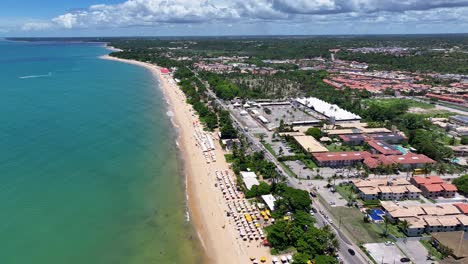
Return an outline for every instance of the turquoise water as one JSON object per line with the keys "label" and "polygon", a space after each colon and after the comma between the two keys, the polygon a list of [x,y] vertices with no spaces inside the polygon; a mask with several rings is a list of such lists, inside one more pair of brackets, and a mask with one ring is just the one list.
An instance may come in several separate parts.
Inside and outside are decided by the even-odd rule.
{"label": "turquoise water", "polygon": [[0,41],[0,257],[0,262],[12,264],[97,263],[199,263],[198,246],[191,226],[186,220],[184,180],[179,171],[174,134],[166,114],[166,105],[149,72],[136,66],[98,59],[99,55],[108,53],[100,44],[22,43]]}
{"label": "turquoise water", "polygon": [[403,146],[399,145],[392,145],[403,154],[407,154],[408,153],[407,148],[406,150]]}

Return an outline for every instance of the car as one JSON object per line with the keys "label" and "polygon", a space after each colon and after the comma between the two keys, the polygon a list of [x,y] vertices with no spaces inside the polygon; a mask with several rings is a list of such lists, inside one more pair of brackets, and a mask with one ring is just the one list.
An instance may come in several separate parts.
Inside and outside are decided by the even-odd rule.
{"label": "car", "polygon": [[401,258],[400,261],[403,262],[410,262],[411,260],[409,258],[405,257],[403,258]]}
{"label": "car", "polygon": [[348,251],[350,255],[354,256],[355,255],[355,251],[353,249],[349,248],[348,247]]}
{"label": "car", "polygon": [[387,241],[384,243],[386,246],[390,246],[395,244],[395,243],[391,241]]}

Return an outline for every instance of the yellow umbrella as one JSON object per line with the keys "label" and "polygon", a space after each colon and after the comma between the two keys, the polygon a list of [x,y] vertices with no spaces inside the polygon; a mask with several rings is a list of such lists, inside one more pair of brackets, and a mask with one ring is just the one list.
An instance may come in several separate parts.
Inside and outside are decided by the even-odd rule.
{"label": "yellow umbrella", "polygon": [[262,262],[266,262],[266,257],[261,257],[260,261]]}

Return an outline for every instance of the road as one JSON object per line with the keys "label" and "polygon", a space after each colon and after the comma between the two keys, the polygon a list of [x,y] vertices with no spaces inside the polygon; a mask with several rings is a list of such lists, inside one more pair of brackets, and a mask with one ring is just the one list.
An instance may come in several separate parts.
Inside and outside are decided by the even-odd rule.
{"label": "road", "polygon": [[[247,142],[251,144],[252,151],[259,151],[264,153],[265,159],[275,164],[277,172],[286,178],[285,182],[287,185],[297,189],[302,189],[308,191],[307,187],[301,184],[300,180],[288,176],[288,175],[274,156],[261,144],[260,139],[257,138],[242,126],[242,122],[231,112],[227,104],[218,98],[214,92],[205,84],[207,90],[207,94],[214,99],[219,106],[223,109],[229,111],[234,127],[245,136]],[[330,226],[338,239],[340,246],[338,253],[345,264],[355,264],[372,263],[356,244],[351,241],[335,224],[337,222],[333,219],[334,223]],[[322,210],[325,215],[332,216],[325,207],[317,201],[312,204],[318,210]],[[321,214],[315,214],[318,224],[322,225],[329,222]],[[351,256],[348,251],[350,247],[356,252],[356,256]],[[199,80],[204,83],[200,78]]]}

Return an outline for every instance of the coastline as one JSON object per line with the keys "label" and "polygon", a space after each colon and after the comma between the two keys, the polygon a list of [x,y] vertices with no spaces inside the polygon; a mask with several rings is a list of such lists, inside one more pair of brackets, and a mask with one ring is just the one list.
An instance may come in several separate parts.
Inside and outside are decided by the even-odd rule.
{"label": "coastline", "polygon": [[205,158],[197,146],[197,141],[194,136],[196,123],[200,122],[192,107],[186,101],[185,96],[170,76],[161,74],[160,67],[147,63],[122,59],[104,55],[99,58],[137,65],[148,69],[159,82],[159,86],[162,91],[167,102],[173,123],[178,132],[176,145],[177,143],[183,163],[183,170],[186,179],[187,199],[190,217],[198,234],[201,245],[205,251],[203,263],[251,263],[249,257],[269,256],[269,250],[264,247],[259,247],[253,244],[246,247],[238,237],[237,231],[226,216],[227,207],[222,194],[215,186],[216,180],[214,176],[216,170],[225,170],[229,168],[229,164],[224,160],[224,153],[219,143],[215,141],[217,161],[207,164]]}

